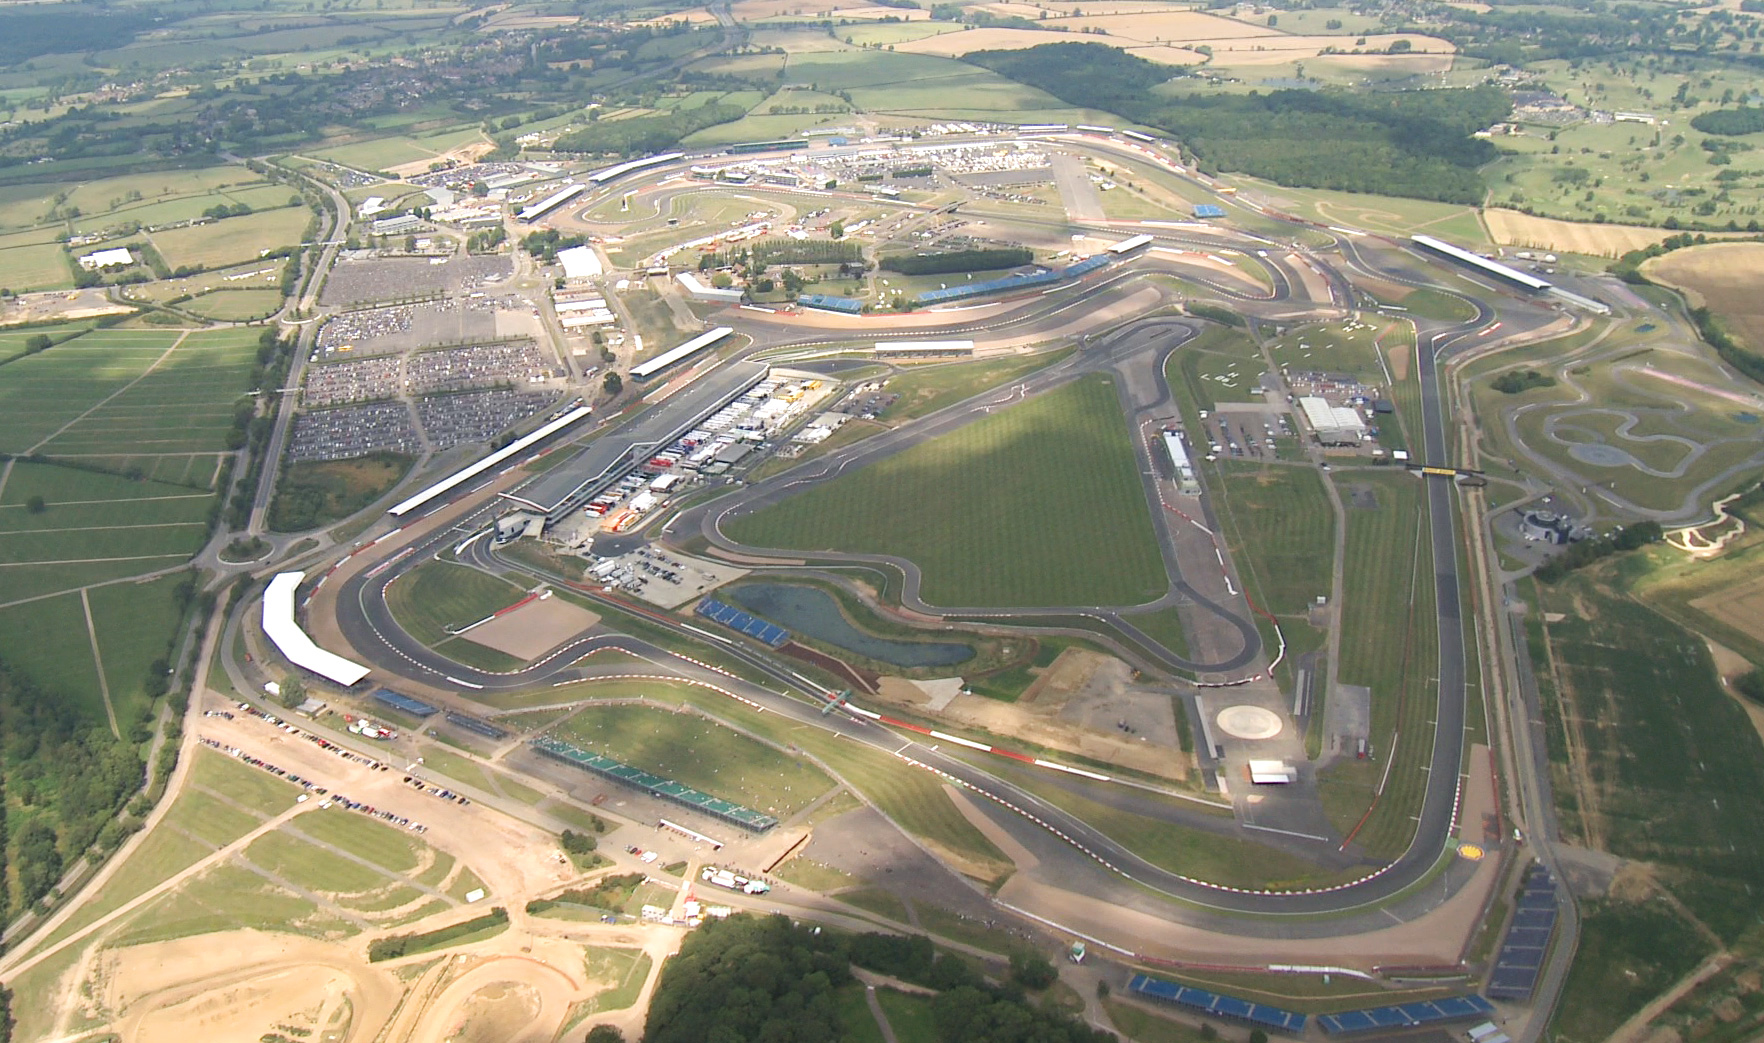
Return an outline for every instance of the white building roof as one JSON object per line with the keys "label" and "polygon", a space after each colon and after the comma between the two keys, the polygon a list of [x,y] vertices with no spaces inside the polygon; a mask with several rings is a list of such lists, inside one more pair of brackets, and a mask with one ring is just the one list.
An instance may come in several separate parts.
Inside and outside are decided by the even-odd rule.
{"label": "white building roof", "polygon": [[695,299],[731,302],[739,302],[743,296],[743,291],[734,288],[722,289],[704,285],[692,272],[680,272],[675,276],[689,296]]}
{"label": "white building roof", "polygon": [[1365,433],[1366,425],[1357,412],[1350,407],[1334,406],[1319,396],[1304,396],[1297,401],[1311,427],[1320,434],[1327,432],[1350,432],[1358,435]]}
{"label": "white building roof", "polygon": [[295,571],[276,574],[265,591],[262,608],[262,626],[266,635],[283,655],[293,664],[345,687],[354,685],[369,673],[370,669],[320,648],[299,626],[295,616],[295,593],[306,572]]}
{"label": "white building roof", "polygon": [[129,249],[120,247],[96,251],[79,259],[83,268],[96,269],[117,266],[128,266],[134,263],[133,255]]}
{"label": "white building roof", "polygon": [[603,267],[598,256],[590,246],[582,245],[559,251],[556,256],[563,268],[565,278],[571,280],[593,278],[603,274]]}

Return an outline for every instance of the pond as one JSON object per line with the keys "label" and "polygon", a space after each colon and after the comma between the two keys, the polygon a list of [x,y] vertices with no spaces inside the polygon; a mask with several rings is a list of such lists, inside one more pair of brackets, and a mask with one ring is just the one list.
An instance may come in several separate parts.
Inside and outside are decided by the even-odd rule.
{"label": "pond", "polygon": [[806,636],[853,652],[873,660],[904,668],[953,667],[974,657],[976,651],[965,643],[887,639],[866,633],[856,628],[846,619],[834,597],[820,589],[796,584],[760,583],[742,585],[728,590],[725,596],[746,610]]}

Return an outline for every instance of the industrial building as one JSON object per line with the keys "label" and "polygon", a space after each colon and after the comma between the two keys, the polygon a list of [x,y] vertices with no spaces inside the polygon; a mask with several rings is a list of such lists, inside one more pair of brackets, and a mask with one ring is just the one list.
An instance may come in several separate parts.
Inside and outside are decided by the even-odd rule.
{"label": "industrial building", "polygon": [[78,263],[83,270],[92,271],[115,267],[126,267],[134,264],[134,257],[129,249],[120,247],[97,251],[79,258]]}
{"label": "industrial building", "polygon": [[691,299],[706,302],[733,304],[739,304],[744,300],[745,292],[738,288],[718,288],[706,285],[700,281],[693,272],[681,272],[676,275],[676,279]]}
{"label": "industrial building", "polygon": [[1367,426],[1357,411],[1351,407],[1333,405],[1320,396],[1306,396],[1298,399],[1298,404],[1319,443],[1324,446],[1346,447],[1360,445],[1367,437]]}
{"label": "industrial building", "polygon": [[1183,495],[1199,495],[1202,491],[1180,430],[1166,429],[1162,434],[1163,443],[1171,462],[1176,483]]}
{"label": "industrial building", "polygon": [[501,494],[513,506],[541,515],[546,525],[553,524],[587,503],[729,403],[737,399],[765,379],[770,369],[765,363],[736,360],[699,377],[668,398],[639,414],[631,423],[590,443],[565,463]]}
{"label": "industrial building", "polygon": [[370,227],[374,236],[393,236],[413,233],[428,228],[427,223],[419,217],[407,214],[373,221]]}

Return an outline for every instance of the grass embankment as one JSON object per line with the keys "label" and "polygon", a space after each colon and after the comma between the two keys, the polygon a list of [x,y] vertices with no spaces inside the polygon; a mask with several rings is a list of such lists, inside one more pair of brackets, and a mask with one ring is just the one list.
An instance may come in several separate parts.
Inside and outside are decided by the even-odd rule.
{"label": "grass embankment", "polygon": [[376,940],[369,945],[369,962],[376,962],[434,951],[438,949],[484,940],[508,929],[508,915],[503,908],[495,908],[488,914],[428,932],[394,936]]}
{"label": "grass embankment", "polygon": [[[1094,376],[996,414],[726,524],[730,536],[753,545],[794,549],[886,553],[908,558],[923,569],[923,599],[934,604],[986,606],[1114,605],[1143,603],[1163,592],[1163,570],[1128,431],[1109,378]],[[1051,524],[1059,511],[1073,514],[1068,524]]]}
{"label": "grass embankment", "polygon": [[783,817],[802,809],[832,788],[833,782],[815,767],[716,722],[695,715],[636,705],[588,706],[553,731],[559,738],[710,794]]}
{"label": "grass embankment", "polygon": [[901,397],[885,414],[883,419],[892,424],[921,417],[1063,360],[1071,354],[1070,348],[1056,351],[966,362],[926,365],[907,370],[886,380],[885,390]]}

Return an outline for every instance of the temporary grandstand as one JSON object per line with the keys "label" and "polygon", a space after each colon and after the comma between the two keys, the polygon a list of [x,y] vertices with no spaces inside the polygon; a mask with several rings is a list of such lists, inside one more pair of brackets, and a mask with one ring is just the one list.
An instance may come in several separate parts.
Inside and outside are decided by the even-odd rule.
{"label": "temporary grandstand", "polygon": [[1216,204],[1203,204],[1194,205],[1193,213],[1196,218],[1205,219],[1214,219],[1226,217],[1226,211],[1220,206]]}
{"label": "temporary grandstand", "polygon": [[1422,1027],[1438,1026],[1495,1014],[1495,1007],[1480,995],[1461,996],[1323,1015],[1318,1017],[1318,1025],[1330,1036],[1344,1036]]}
{"label": "temporary grandstand", "polygon": [[919,341],[896,341],[877,341],[873,350],[876,358],[919,358],[964,357],[973,355],[976,343],[971,340]]}
{"label": "temporary grandstand", "polygon": [[446,711],[445,718],[448,722],[466,730],[491,739],[502,739],[507,737],[508,733],[505,729],[474,717],[454,711]]}
{"label": "temporary grandstand", "polygon": [[290,663],[345,688],[351,687],[369,674],[371,669],[320,648],[298,625],[295,610],[296,592],[306,573],[302,571],[277,573],[266,588],[263,597],[261,622],[264,633]]}
{"label": "temporary grandstand", "polygon": [[864,305],[861,300],[824,294],[800,294],[796,300],[801,307],[853,315],[861,314]]}
{"label": "temporary grandstand", "polygon": [[1061,270],[1044,269],[1036,272],[1010,275],[995,279],[960,284],[922,293],[915,297],[915,303],[922,306],[942,304],[988,295],[1017,292],[1042,287],[1051,287],[1083,277],[1110,264],[1114,258],[1108,254],[1101,254],[1075,263]]}
{"label": "temporary grandstand", "polygon": [[1181,1006],[1195,1012],[1294,1035],[1303,1035],[1307,1022],[1307,1015],[1136,973],[1127,984],[1129,992],[1157,1000]]}
{"label": "temporary grandstand", "polygon": [[418,718],[426,718],[439,712],[437,707],[385,688],[380,688],[373,693],[372,698],[387,708]]}
{"label": "temporary grandstand", "polygon": [[790,631],[715,599],[704,599],[695,610],[696,614],[741,633],[773,648],[778,648],[790,639]]}
{"label": "temporary grandstand", "polygon": [[1492,998],[1506,1000],[1528,1000],[1532,995],[1551,939],[1557,916],[1557,888],[1552,876],[1543,866],[1535,864],[1527,871],[1517,904],[1488,981],[1486,992]]}
{"label": "temporary grandstand", "polygon": [[699,812],[755,833],[765,832],[778,824],[776,817],[708,795],[677,782],[660,777],[554,738],[543,736],[531,740],[531,745],[541,754]]}

